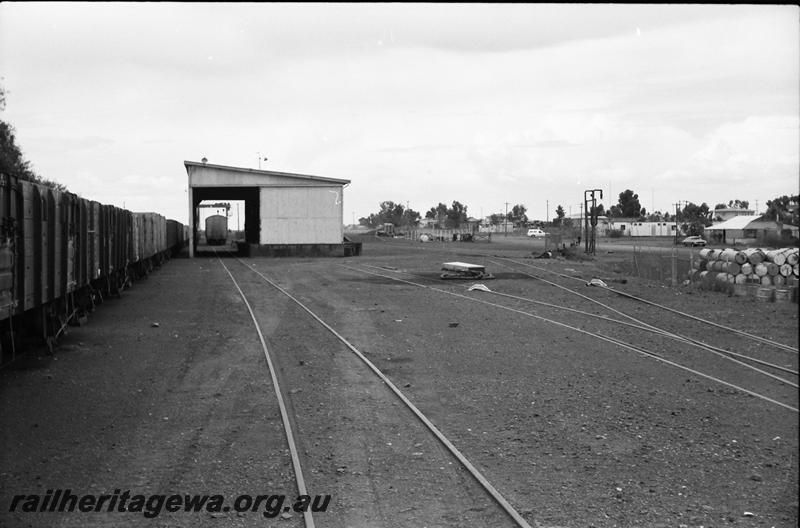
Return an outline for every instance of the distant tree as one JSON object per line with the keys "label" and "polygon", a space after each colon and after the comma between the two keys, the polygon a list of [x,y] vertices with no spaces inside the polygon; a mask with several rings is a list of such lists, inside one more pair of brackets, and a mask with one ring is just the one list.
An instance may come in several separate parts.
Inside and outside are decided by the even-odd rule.
{"label": "distant tree", "polygon": [[498,225],[503,222],[504,218],[504,216],[501,212],[501,214],[491,214],[489,218],[492,225]]}
{"label": "distant tree", "polygon": [[705,202],[699,206],[689,201],[683,209],[678,211],[677,218],[680,223],[683,231],[691,235],[702,235],[705,227],[711,225],[713,213]]}
{"label": "distant tree", "polygon": [[524,225],[529,220],[526,214],[527,208],[522,204],[515,204],[509,214],[509,221],[513,222],[516,225]]}
{"label": "distant tree", "polygon": [[418,224],[420,214],[410,209],[406,209],[402,204],[391,201],[384,201],[379,204],[379,211],[368,216],[359,219],[359,224],[375,228],[387,223],[391,223],[396,226],[412,226]]}
{"label": "distant tree", "polygon": [[767,201],[767,210],[764,216],[770,219],[778,220],[783,223],[794,225],[800,225],[800,195],[789,196],[785,195]]}
{"label": "distant tree", "polygon": [[426,214],[425,217],[429,219],[434,219],[437,228],[443,228],[446,222],[448,207],[443,203],[439,203],[436,207],[432,207]]}
{"label": "distant tree", "polygon": [[749,205],[749,201],[736,199],[737,200],[730,200],[728,203],[728,207],[733,208],[735,208],[748,209]]}
{"label": "distant tree", "polygon": [[663,221],[663,215],[664,214],[659,211],[654,211],[656,212],[650,213],[645,215],[645,221],[652,222],[659,222]]}
{"label": "distant tree", "polygon": [[420,213],[410,208],[406,208],[403,213],[402,217],[402,221],[401,225],[409,227],[416,227],[419,223],[421,217]]}
{"label": "distant tree", "polygon": [[447,209],[446,218],[446,228],[458,228],[467,221],[467,207],[459,202],[454,200],[451,207]]}
{"label": "distant tree", "polygon": [[[10,124],[0,120],[0,173],[12,175],[22,179],[39,183],[60,191],[68,191],[65,185],[43,178],[34,172],[31,166],[30,162],[25,159],[20,147],[16,144],[15,131],[14,127]],[[4,110],[6,106],[6,90],[0,85],[0,110]]]}
{"label": "distant tree", "polygon": [[564,209],[562,205],[558,205],[555,211],[556,215],[556,217],[553,222],[554,225],[561,225],[566,214]]}
{"label": "distant tree", "polygon": [[385,201],[380,203],[380,210],[378,214],[381,220],[381,223],[391,223],[396,226],[401,224],[404,208],[401,204],[390,201]]}
{"label": "distant tree", "polygon": [[722,209],[726,209],[728,207],[726,204],[722,203],[719,203],[715,205],[714,210]]}
{"label": "distant tree", "polygon": [[606,212],[604,207],[603,204],[599,204],[593,208],[590,208],[590,213],[592,214],[596,214],[597,216],[601,216],[605,215]]}
{"label": "distant tree", "polygon": [[629,189],[619,194],[618,204],[611,207],[610,211],[610,215],[616,217],[637,218],[640,216],[641,206],[638,197],[639,196]]}
{"label": "distant tree", "polygon": [[30,167],[29,162],[25,160],[19,147],[17,146],[13,127],[3,121],[0,121],[0,173],[13,175],[25,180],[36,181],[36,176]]}

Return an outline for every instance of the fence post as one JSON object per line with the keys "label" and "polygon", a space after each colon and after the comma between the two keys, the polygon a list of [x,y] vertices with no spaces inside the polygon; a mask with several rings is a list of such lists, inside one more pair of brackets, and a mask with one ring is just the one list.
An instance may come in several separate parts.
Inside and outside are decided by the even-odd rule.
{"label": "fence post", "polygon": [[672,287],[677,287],[677,249],[673,247],[672,252],[672,278],[671,283]]}

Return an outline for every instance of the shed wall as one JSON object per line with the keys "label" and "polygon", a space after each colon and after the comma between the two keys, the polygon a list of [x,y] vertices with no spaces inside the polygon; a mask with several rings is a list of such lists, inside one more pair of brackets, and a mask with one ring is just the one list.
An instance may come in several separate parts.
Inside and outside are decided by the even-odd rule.
{"label": "shed wall", "polygon": [[260,205],[261,221],[260,244],[341,244],[343,240],[343,220],[342,186],[330,185],[309,187],[261,187],[260,192]]}

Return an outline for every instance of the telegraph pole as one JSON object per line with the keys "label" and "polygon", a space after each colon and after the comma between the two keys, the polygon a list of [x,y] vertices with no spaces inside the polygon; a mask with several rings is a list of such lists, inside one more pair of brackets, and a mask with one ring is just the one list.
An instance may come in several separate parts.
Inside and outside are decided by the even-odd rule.
{"label": "telegraph pole", "polygon": [[676,213],[675,216],[675,236],[674,243],[677,247],[678,243],[678,235],[679,231],[678,224],[678,218],[679,208],[681,204],[682,203],[686,202],[685,200],[681,201],[679,200],[678,202],[674,204]]}
{"label": "telegraph pole", "polygon": [[549,200],[546,200],[546,223],[550,224],[549,223]]}
{"label": "telegraph pole", "polygon": [[508,237],[507,236],[507,232],[508,216],[508,202],[505,202],[505,210],[504,229],[504,236]]}
{"label": "telegraph pole", "polygon": [[584,194],[584,208],[586,212],[584,221],[585,225],[585,252],[588,254],[595,254],[595,245],[597,218],[596,203],[595,193],[599,191],[600,199],[604,198],[602,189],[593,189],[591,190],[586,190]]}

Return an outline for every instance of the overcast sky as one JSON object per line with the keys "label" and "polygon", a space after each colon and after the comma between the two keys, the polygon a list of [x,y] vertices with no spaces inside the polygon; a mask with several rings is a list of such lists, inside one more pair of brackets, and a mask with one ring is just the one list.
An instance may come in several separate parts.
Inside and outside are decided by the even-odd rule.
{"label": "overcast sky", "polygon": [[440,202],[461,201],[471,216],[489,215],[521,202],[535,219],[553,218],[557,204],[577,212],[585,189],[602,189],[607,208],[629,187],[648,210],[673,210],[677,200],[714,204],[740,198],[763,210],[766,199],[799,192],[800,36],[798,7],[753,5],[439,4],[27,3],[0,3],[0,75],[7,94],[7,108],[0,116],[16,128],[18,143],[38,173],[85,197],[137,211],[152,210],[185,222],[188,218],[184,159],[257,169],[259,152],[268,159],[261,168],[352,180],[344,195],[344,223],[376,211],[381,200],[407,203],[421,214]]}

